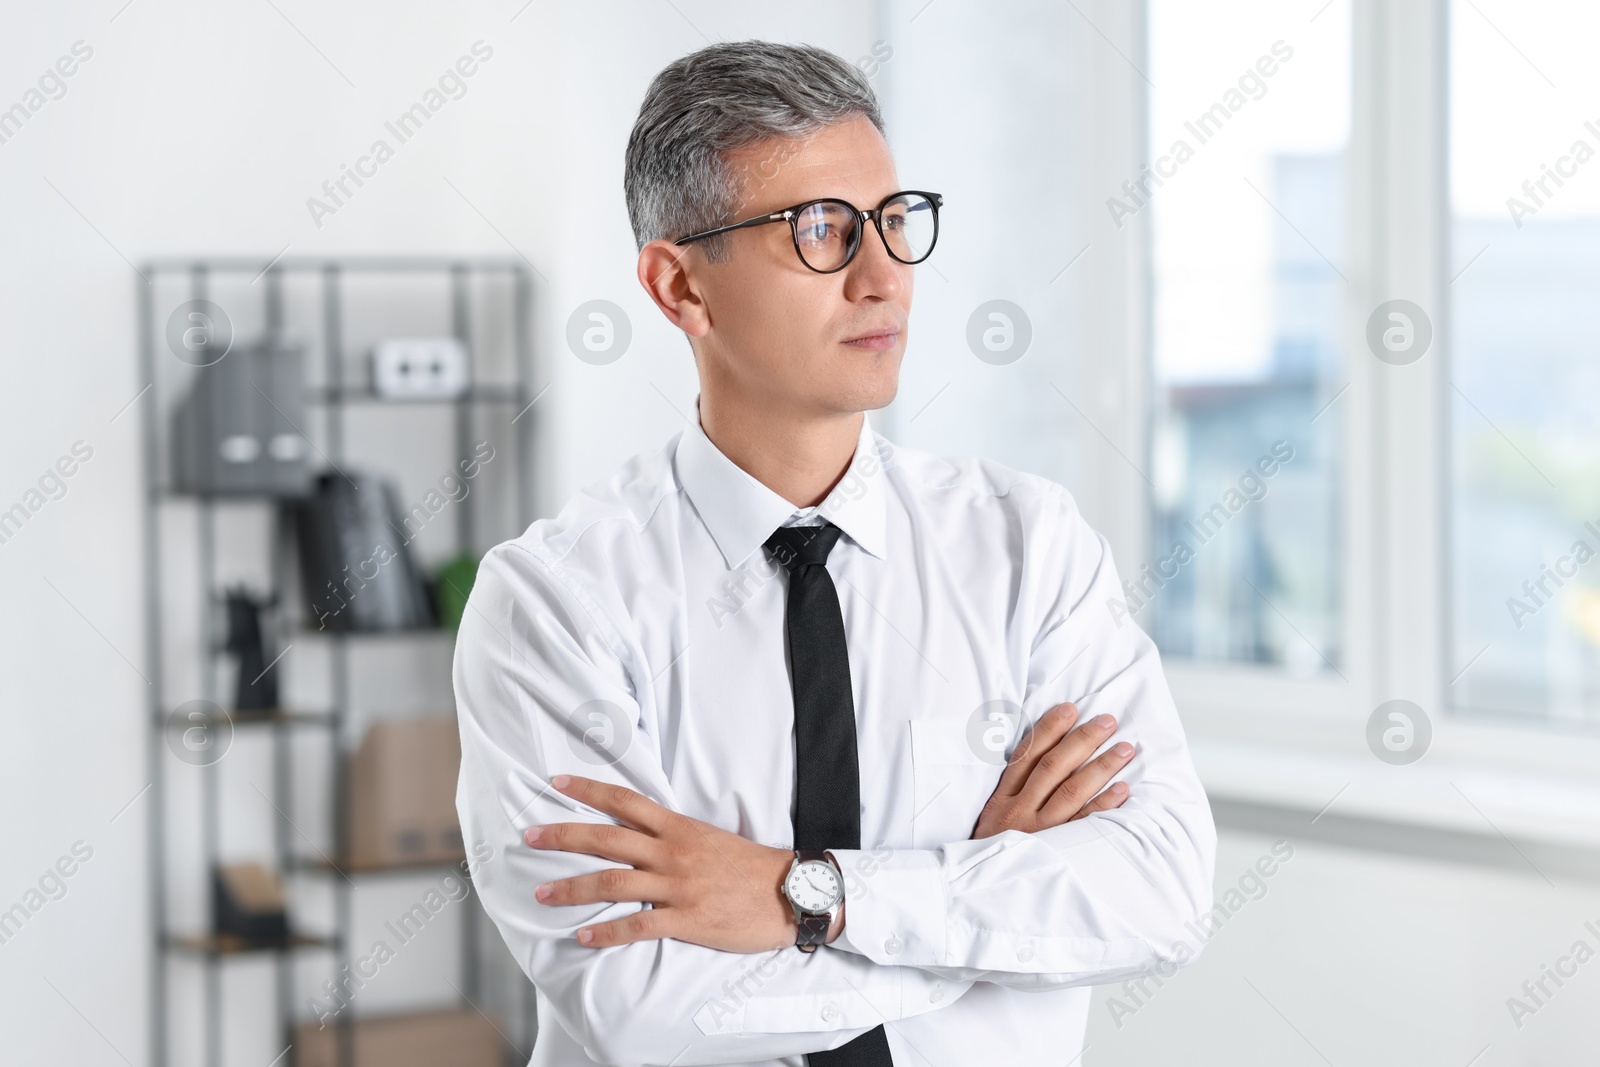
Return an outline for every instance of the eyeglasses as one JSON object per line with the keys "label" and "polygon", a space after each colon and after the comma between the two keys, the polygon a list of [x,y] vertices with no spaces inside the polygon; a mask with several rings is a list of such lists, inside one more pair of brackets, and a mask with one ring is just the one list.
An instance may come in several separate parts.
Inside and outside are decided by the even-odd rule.
{"label": "eyeglasses", "polygon": [[889,195],[875,208],[861,211],[842,199],[822,198],[718,228],[686,236],[673,243],[680,245],[742,228],[782,221],[790,223],[794,246],[803,264],[818,273],[834,273],[849,264],[860,248],[866,219],[872,221],[890,256],[903,263],[916,264],[929,257],[938,236],[938,210],[942,203],[942,194],[905,189]]}

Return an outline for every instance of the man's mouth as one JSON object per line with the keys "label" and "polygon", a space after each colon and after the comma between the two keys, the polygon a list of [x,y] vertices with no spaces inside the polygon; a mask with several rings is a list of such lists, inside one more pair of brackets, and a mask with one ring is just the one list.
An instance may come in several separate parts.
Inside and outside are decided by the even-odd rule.
{"label": "man's mouth", "polygon": [[848,346],[860,349],[873,350],[881,350],[890,347],[897,341],[900,333],[896,330],[881,330],[862,335],[843,342]]}

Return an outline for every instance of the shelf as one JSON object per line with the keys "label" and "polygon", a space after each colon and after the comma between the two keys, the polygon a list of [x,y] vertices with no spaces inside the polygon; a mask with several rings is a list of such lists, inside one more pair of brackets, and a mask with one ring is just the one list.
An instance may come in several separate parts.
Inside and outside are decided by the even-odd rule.
{"label": "shelf", "polygon": [[143,273],[179,273],[192,272],[249,274],[256,277],[271,271],[276,274],[317,273],[332,271],[347,275],[409,273],[447,273],[460,270],[472,274],[525,274],[532,265],[526,258],[458,257],[414,255],[397,257],[300,257],[290,256],[154,257],[143,262]]}
{"label": "shelf", "polygon": [[455,633],[441,626],[412,627],[400,629],[374,630],[337,630],[330,628],[318,628],[312,623],[303,621],[297,628],[298,633],[310,636],[337,636],[361,639],[411,637],[435,635],[449,635],[453,637]]}
{"label": "shelf", "polygon": [[152,499],[157,503],[191,502],[210,506],[256,504],[290,504],[310,499],[307,495],[296,496],[272,493],[245,491],[198,492],[178,489],[168,484],[159,484],[153,491]]}
{"label": "shelf", "polygon": [[348,876],[357,875],[399,875],[425,873],[445,869],[460,869],[468,859],[464,852],[453,859],[428,860],[395,864],[387,864],[353,861],[334,864],[322,858],[291,857],[286,866],[292,871],[330,875],[341,874]]}
{"label": "shelf", "polygon": [[[510,537],[533,522],[531,463],[536,419],[522,417],[541,395],[534,383],[533,284],[537,272],[524,259],[433,256],[344,259],[238,256],[221,258],[169,257],[151,261],[139,290],[138,381],[153,383],[141,423],[141,503],[150,696],[142,711],[152,733],[148,884],[154,918],[149,1063],[169,1063],[174,1025],[197,1030],[192,1045],[207,1063],[222,1063],[236,1017],[274,1015],[282,1032],[293,1033],[309,973],[295,953],[316,951],[315,970],[352,963],[355,928],[370,915],[355,888],[399,886],[398,878],[468,879],[467,856],[392,864],[334,863],[289,835],[289,820],[271,820],[278,874],[316,897],[331,888],[336,904],[329,922],[288,911],[291,930],[303,919],[311,930],[268,945],[210,933],[205,887],[191,898],[174,896],[175,874],[185,886],[210,875],[221,860],[221,800],[238,781],[232,768],[203,776],[198,806],[183,790],[167,790],[171,762],[161,750],[177,708],[200,708],[194,727],[268,735],[272,786],[257,786],[281,814],[304,795],[314,800],[330,854],[355,842],[341,833],[342,795],[351,756],[346,727],[364,705],[352,661],[397,649],[449,685],[448,652],[456,632],[439,624],[377,631],[333,630],[351,614],[300,615],[317,607],[290,596],[300,559],[297,527],[286,514],[314,497],[313,476],[359,455],[402,463],[385,477],[420,471],[383,447],[427,430],[429,443],[453,422],[451,453],[468,451],[472,433],[503,415],[493,433],[508,435],[506,487],[515,521]],[[191,373],[166,358],[165,326],[175,299],[206,300],[220,279],[230,295],[252,288],[261,306],[243,320],[307,340],[306,364],[292,406],[304,410],[322,462],[307,458],[310,476],[299,493],[181,489],[171,466],[172,408]],[[222,576],[238,569],[217,522],[248,521],[263,533],[268,587],[283,595],[270,616],[274,655],[288,642],[319,645],[305,669],[328,680],[306,703],[281,693],[292,706],[244,712],[220,703],[238,695],[224,685]],[[352,339],[369,325],[416,312],[419,288],[392,284],[408,273],[428,286],[435,330],[460,335],[469,350],[468,387],[458,396],[405,399],[379,395]],[[222,964],[235,959],[274,965],[278,995],[230,1006]],[[481,976],[479,912],[476,905],[464,911],[458,941],[463,998],[476,988]],[[471,550],[502,525],[502,515],[471,505],[451,513],[456,551]],[[193,683],[169,690],[164,668],[177,654],[198,666],[210,703],[184,706]],[[166,526],[196,523],[192,550],[180,554],[165,547]],[[172,931],[166,917],[179,914],[179,899],[201,933]],[[206,972],[203,989],[175,980],[178,969]],[[201,818],[175,821],[179,800]],[[533,988],[524,984],[524,1004],[532,1027]],[[276,672],[301,669],[272,660]],[[381,405],[392,415],[368,415]],[[173,850],[174,841],[200,846]]]}
{"label": "shelf", "polygon": [[523,399],[523,389],[514,385],[481,385],[467,389],[461,396],[400,398],[380,395],[370,387],[313,387],[306,390],[304,395],[307,403],[315,405],[350,404],[372,404],[405,408],[409,407],[466,403],[497,404],[513,404]]}
{"label": "shelf", "polygon": [[[320,712],[293,711],[282,709],[269,709],[262,711],[241,712],[229,710],[224,712],[225,718],[235,726],[265,725],[332,726],[336,722],[332,713]],[[223,716],[202,715],[200,721],[209,724],[225,721]],[[164,718],[158,717],[158,722],[165,724]]]}
{"label": "shelf", "polygon": [[211,957],[229,957],[268,953],[279,953],[301,949],[335,949],[339,943],[336,938],[296,934],[287,943],[279,945],[265,945],[249,942],[232,935],[169,935],[165,940],[166,947],[170,950]]}
{"label": "shelf", "polygon": [[264,711],[228,712],[235,725],[289,725],[330,726],[334,724],[336,718],[329,712],[300,712],[281,709],[269,709]]}

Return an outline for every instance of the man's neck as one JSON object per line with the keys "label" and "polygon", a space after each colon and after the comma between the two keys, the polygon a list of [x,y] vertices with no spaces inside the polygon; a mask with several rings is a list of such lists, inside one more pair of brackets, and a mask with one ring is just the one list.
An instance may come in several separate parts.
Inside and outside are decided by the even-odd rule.
{"label": "man's neck", "polygon": [[718,449],[744,471],[799,508],[819,504],[849,468],[858,441],[864,415],[860,412],[831,416],[776,412],[750,404],[717,402],[702,390],[699,408],[700,425],[707,436]]}

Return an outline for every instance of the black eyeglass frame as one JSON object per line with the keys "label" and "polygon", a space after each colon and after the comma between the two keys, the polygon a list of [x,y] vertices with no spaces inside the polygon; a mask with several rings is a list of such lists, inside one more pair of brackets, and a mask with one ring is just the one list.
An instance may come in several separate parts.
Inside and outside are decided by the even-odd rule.
{"label": "black eyeglass frame", "polygon": [[[799,246],[797,219],[804,210],[819,203],[841,203],[862,221],[871,221],[889,255],[897,261],[911,265],[925,261],[936,246],[939,230],[939,210],[943,201],[942,194],[920,190],[905,189],[889,194],[874,208],[863,210],[838,197],[820,197],[774,212],[680,238],[673,244],[680,245],[739,229],[783,221],[789,221],[792,240],[797,256],[809,270],[825,274],[837,272],[850,264],[861,247],[865,226],[857,226],[853,245],[849,248],[843,262],[837,267],[826,270],[815,267],[807,261]],[[926,252],[916,260],[904,260],[893,252],[881,227],[881,212],[892,200],[910,194],[922,196],[933,206],[933,237]]]}

